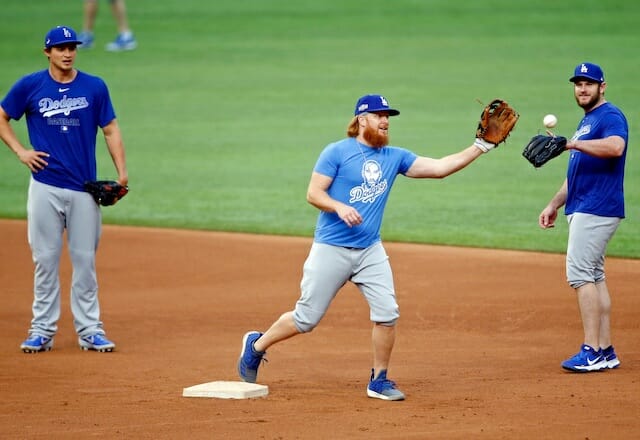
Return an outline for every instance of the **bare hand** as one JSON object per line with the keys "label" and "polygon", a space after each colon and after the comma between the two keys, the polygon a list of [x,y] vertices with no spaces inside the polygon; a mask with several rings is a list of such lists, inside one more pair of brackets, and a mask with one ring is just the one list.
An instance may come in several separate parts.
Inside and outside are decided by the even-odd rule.
{"label": "bare hand", "polygon": [[557,217],[557,210],[550,207],[546,207],[541,213],[539,217],[539,226],[544,229],[551,228],[555,226],[554,224]]}
{"label": "bare hand", "polygon": [[341,205],[336,211],[339,217],[350,227],[356,226],[362,223],[362,218],[358,211],[354,208],[350,206],[346,205]]}
{"label": "bare hand", "polygon": [[20,161],[29,167],[32,172],[37,172],[45,168],[49,164],[44,158],[51,156],[45,152],[33,150],[28,150],[26,149],[18,153],[18,157]]}

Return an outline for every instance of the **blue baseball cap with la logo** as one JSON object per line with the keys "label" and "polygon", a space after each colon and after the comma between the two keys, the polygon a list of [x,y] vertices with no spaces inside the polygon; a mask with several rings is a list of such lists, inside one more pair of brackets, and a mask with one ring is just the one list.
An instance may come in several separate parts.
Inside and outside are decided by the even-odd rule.
{"label": "blue baseball cap with la logo", "polygon": [[82,42],[78,39],[75,31],[71,28],[67,26],[57,26],[48,32],[45,37],[44,44],[47,49],[52,47],[64,45],[69,44],[82,44]]}
{"label": "blue baseball cap with la logo", "polygon": [[584,62],[575,67],[574,76],[570,78],[569,82],[575,82],[584,79],[594,81],[599,83],[603,83],[605,81],[603,71],[599,65],[587,62]]}
{"label": "blue baseball cap with la logo", "polygon": [[372,112],[388,112],[389,116],[395,116],[401,113],[397,110],[389,107],[388,101],[381,95],[370,94],[360,97],[356,103],[354,115],[357,116],[363,113]]}

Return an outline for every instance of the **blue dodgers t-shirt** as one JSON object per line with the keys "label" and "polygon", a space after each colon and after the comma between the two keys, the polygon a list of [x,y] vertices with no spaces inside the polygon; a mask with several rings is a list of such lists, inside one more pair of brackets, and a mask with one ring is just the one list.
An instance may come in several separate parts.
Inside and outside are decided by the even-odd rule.
{"label": "blue dodgers t-shirt", "polygon": [[[565,214],[569,215],[577,212],[607,217],[614,217],[625,218],[623,181],[627,149],[620,157],[610,158],[598,158],[576,150],[571,150],[567,172],[568,194],[565,206]],[[605,103],[585,115],[578,125],[578,128],[572,139],[586,140],[595,139],[600,139],[615,135],[623,138],[628,146],[628,128],[627,121],[623,113],[616,107],[609,103]]]}
{"label": "blue dodgers t-shirt", "polygon": [[75,79],[69,83],[60,83],[51,78],[48,70],[42,70],[25,76],[15,83],[0,105],[11,118],[18,120],[25,114],[30,142],[34,150],[46,152],[51,155],[44,159],[50,164],[41,170],[32,174],[34,179],[43,183],[62,188],[83,191],[83,182],[96,179],[96,139],[98,127],[105,127],[116,117],[106,84],[100,78],[78,71]]}
{"label": "blue dodgers t-shirt", "polygon": [[314,238],[316,242],[338,246],[360,248],[366,248],[380,240],[380,232],[384,211],[391,188],[398,174],[405,174],[417,158],[417,155],[403,148],[388,146],[378,149],[371,148],[361,144],[354,138],[347,138],[326,146],[317,160],[314,171],[333,179],[328,191],[329,197],[354,207],[361,215],[364,221],[359,225],[350,227],[343,222],[336,213],[320,212],[317,222]]}

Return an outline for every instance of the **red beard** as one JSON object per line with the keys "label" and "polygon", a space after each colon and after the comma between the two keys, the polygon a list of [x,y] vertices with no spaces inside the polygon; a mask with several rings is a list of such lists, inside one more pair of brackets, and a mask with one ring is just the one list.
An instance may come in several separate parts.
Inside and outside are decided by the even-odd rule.
{"label": "red beard", "polygon": [[389,139],[388,134],[379,132],[378,129],[374,128],[367,124],[363,132],[363,138],[366,140],[368,144],[375,148],[380,148],[388,145]]}

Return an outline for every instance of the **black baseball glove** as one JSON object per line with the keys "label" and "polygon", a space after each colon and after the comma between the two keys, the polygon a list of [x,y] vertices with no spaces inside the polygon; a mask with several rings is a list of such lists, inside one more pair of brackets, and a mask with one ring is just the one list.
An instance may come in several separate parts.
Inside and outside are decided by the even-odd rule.
{"label": "black baseball glove", "polygon": [[104,206],[114,205],[117,201],[123,198],[128,192],[128,186],[122,186],[119,182],[111,180],[100,180],[96,181],[88,181],[84,183],[84,190],[92,195],[97,204]]}
{"label": "black baseball glove", "polygon": [[566,149],[567,139],[561,136],[551,136],[539,134],[533,137],[523,150],[522,154],[534,167],[539,168],[550,160],[560,155]]}

